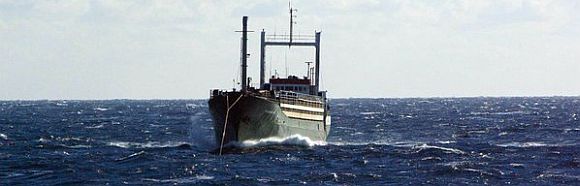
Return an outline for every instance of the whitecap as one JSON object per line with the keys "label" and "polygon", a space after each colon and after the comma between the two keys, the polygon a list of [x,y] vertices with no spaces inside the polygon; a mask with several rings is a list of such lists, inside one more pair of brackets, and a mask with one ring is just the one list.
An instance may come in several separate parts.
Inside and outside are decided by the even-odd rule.
{"label": "whitecap", "polygon": [[185,177],[181,178],[165,179],[161,179],[145,178],[141,180],[146,181],[148,181],[160,183],[172,183],[179,184],[192,183],[196,183],[203,180],[211,180],[215,178],[213,176],[201,175],[197,175],[194,177]]}
{"label": "whitecap", "polygon": [[417,149],[419,149],[419,151],[426,149],[437,149],[441,150],[458,154],[465,154],[465,152],[461,150],[457,149],[444,147],[428,145],[427,144],[423,144],[419,146],[415,146],[412,148]]}
{"label": "whitecap", "polygon": [[563,178],[574,179],[578,179],[576,180],[580,179],[580,176],[565,174],[557,174],[547,173],[545,174],[540,174],[540,175],[536,177],[539,178]]}
{"label": "whitecap", "polygon": [[238,147],[246,148],[247,147],[258,147],[276,145],[294,145],[311,147],[314,146],[319,146],[326,145],[327,143],[323,141],[314,141],[307,137],[304,137],[300,135],[292,135],[292,136],[285,138],[273,137],[257,140],[248,140],[241,142],[232,142],[232,143],[227,145],[227,146],[232,145]]}
{"label": "whitecap", "polygon": [[438,141],[439,144],[447,144],[456,143],[456,141],[451,141],[447,140],[449,141]]}
{"label": "whitecap", "polygon": [[0,138],[4,140],[8,140],[8,139],[7,135],[6,135],[2,133],[0,133]]}
{"label": "whitecap", "polygon": [[496,144],[496,146],[505,147],[541,147],[550,146],[550,145],[540,142],[509,142],[511,143],[501,144]]}
{"label": "whitecap", "polygon": [[132,142],[108,142],[107,145],[112,146],[123,148],[161,148],[174,147],[178,147],[184,145],[190,145],[189,143],[183,142],[162,142],[164,143],[158,142],[148,142],[144,143]]}
{"label": "whitecap", "polygon": [[67,102],[61,102],[63,103],[57,102],[56,105],[59,106],[67,106],[69,105],[65,103]]}
{"label": "whitecap", "polygon": [[185,106],[186,108],[191,109],[202,108],[206,106],[202,104],[191,103],[187,103]]}
{"label": "whitecap", "polygon": [[579,144],[564,143],[554,144],[549,144],[541,142],[509,142],[511,143],[501,144],[496,144],[496,146],[505,147],[524,147],[522,148],[531,147],[556,147],[571,146],[575,146]]}
{"label": "whitecap", "polygon": [[333,142],[329,142],[327,143],[331,145],[342,146],[356,146],[375,145],[388,145],[398,147],[413,147],[424,143],[422,142],[405,141],[397,142],[392,142],[388,140],[376,140],[378,141],[358,142],[345,142],[339,141]]}
{"label": "whitecap", "polygon": [[104,127],[104,125],[102,124],[95,126],[90,126],[84,127],[87,129],[95,129]]}
{"label": "whitecap", "polygon": [[42,137],[37,140],[39,142],[45,143],[50,141],[50,139],[47,139]]}
{"label": "whitecap", "polygon": [[575,132],[580,132],[580,128],[566,128],[565,130],[564,128],[564,133]]}
{"label": "whitecap", "polygon": [[161,125],[153,124],[149,124],[150,127],[164,127],[167,125]]}
{"label": "whitecap", "polygon": [[[477,173],[481,175],[485,175],[492,176],[494,175],[494,173],[486,171],[480,169],[470,168],[464,168],[463,170],[465,171]],[[500,175],[504,175],[505,173],[501,171],[498,170],[497,173]]]}
{"label": "whitecap", "polygon": [[380,114],[380,112],[361,112],[358,114],[363,115],[373,115]]}
{"label": "whitecap", "polygon": [[129,159],[145,154],[145,151],[139,151],[141,152],[134,153],[126,157],[124,157],[114,160],[117,161],[123,161]]}
{"label": "whitecap", "polygon": [[524,164],[516,163],[510,163],[509,165],[513,167],[524,167]]}
{"label": "whitecap", "polygon": [[336,178],[337,180],[338,176],[337,174],[333,172],[333,173],[330,174],[332,175],[335,180]]}
{"label": "whitecap", "polygon": [[96,107],[98,108],[94,108],[94,110],[99,111],[106,111],[110,109],[106,108]]}
{"label": "whitecap", "polygon": [[356,130],[353,128],[346,127],[340,126],[334,127],[336,129],[352,130]]}
{"label": "whitecap", "polygon": [[420,159],[423,161],[434,160],[439,161],[443,160],[439,157],[427,157]]}
{"label": "whitecap", "polygon": [[497,112],[491,113],[489,114],[496,115],[521,115],[530,114],[530,112],[520,111],[508,111],[506,112]]}
{"label": "whitecap", "polygon": [[93,146],[87,145],[75,145],[71,146],[63,145],[64,147],[69,148],[76,148],[74,149],[79,148],[90,148]]}

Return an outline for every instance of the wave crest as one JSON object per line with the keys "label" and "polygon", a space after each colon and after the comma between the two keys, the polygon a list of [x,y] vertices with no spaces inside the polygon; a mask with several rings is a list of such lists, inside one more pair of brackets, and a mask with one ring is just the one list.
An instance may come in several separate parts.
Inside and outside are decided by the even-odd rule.
{"label": "wave crest", "polygon": [[463,151],[458,149],[445,147],[431,145],[423,144],[422,145],[413,147],[413,149],[418,149],[418,153],[419,152],[423,150],[430,149],[434,149],[441,150],[445,152],[448,152],[458,154],[467,154]]}
{"label": "wave crest", "polygon": [[307,137],[306,137],[299,135],[294,135],[284,138],[274,137],[266,138],[258,140],[248,140],[240,142],[233,142],[225,146],[231,146],[244,148],[253,147],[258,147],[278,145],[304,146],[306,147],[321,146],[326,145],[326,142],[322,141],[314,141]]}
{"label": "wave crest", "polygon": [[162,148],[181,147],[187,147],[192,146],[188,143],[184,142],[148,142],[144,143],[132,142],[108,142],[107,145],[110,146],[118,147],[123,148]]}
{"label": "wave crest", "polygon": [[555,147],[574,146],[578,144],[569,144],[563,143],[549,144],[541,142],[509,142],[511,143],[500,144],[496,144],[496,146],[503,147],[517,147],[521,148],[534,147]]}

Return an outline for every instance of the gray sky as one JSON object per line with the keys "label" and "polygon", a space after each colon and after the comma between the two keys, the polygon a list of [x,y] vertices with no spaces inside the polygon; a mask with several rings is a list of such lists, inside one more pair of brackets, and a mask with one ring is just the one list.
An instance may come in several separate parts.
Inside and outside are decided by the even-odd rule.
{"label": "gray sky", "polygon": [[[294,0],[294,7],[298,9],[296,30],[301,34],[311,34],[316,30],[322,30],[322,82],[331,97],[415,97],[580,95],[580,1],[570,0],[555,1],[545,0],[472,0],[460,1],[354,0],[350,1],[330,0],[320,1]],[[0,100],[13,99],[112,99],[123,98],[142,99],[207,98],[210,88],[231,88],[238,74],[239,58],[239,33],[234,33],[241,28],[241,16],[248,14],[250,29],[258,31],[264,28],[269,33],[285,33],[288,29],[288,4],[286,0],[226,1],[193,1],[187,0],[143,1],[0,0]],[[268,69],[285,76],[285,61],[290,64],[289,71],[301,75],[307,70],[304,61],[312,61],[312,50],[282,47],[269,49],[267,59],[271,64]],[[258,81],[259,32],[250,35],[250,75]]]}

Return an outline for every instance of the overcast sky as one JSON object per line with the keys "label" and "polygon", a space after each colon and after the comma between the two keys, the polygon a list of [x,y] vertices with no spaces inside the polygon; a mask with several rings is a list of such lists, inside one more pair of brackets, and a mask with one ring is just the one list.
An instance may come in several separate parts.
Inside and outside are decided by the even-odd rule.
{"label": "overcast sky", "polygon": [[[316,30],[322,31],[321,59],[323,88],[328,90],[330,97],[424,97],[580,95],[580,1],[572,0],[555,1],[547,0],[465,0],[436,1],[380,0],[325,1],[295,0],[291,3],[298,9],[296,30],[301,34],[312,34]],[[287,0],[225,1],[197,1],[185,0],[143,1],[0,0],[0,100],[15,99],[206,99],[211,88],[231,89],[239,73],[239,33],[233,32],[241,28],[241,15],[249,16],[250,29],[257,31],[264,29],[269,33],[285,33],[288,29],[288,4]],[[308,48],[294,48],[281,47],[268,49],[268,73],[286,74],[286,63],[290,74],[303,75],[306,70],[305,61],[313,61],[313,51]],[[259,32],[250,34],[249,49],[249,74],[257,80],[259,61]]]}

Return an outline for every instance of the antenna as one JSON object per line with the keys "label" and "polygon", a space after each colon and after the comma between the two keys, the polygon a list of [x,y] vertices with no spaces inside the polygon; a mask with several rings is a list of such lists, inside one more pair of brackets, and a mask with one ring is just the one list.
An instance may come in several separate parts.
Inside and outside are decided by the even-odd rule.
{"label": "antenna", "polygon": [[304,62],[307,64],[307,79],[310,79],[310,64],[314,62],[309,61]]}
{"label": "antenna", "polygon": [[291,47],[293,38],[293,24],[296,24],[295,20],[294,22],[293,19],[295,17],[297,16],[292,14],[295,12],[297,12],[297,9],[293,9],[291,5],[291,1],[289,0],[289,5],[290,21],[289,25],[290,27],[289,44],[289,48]]}

